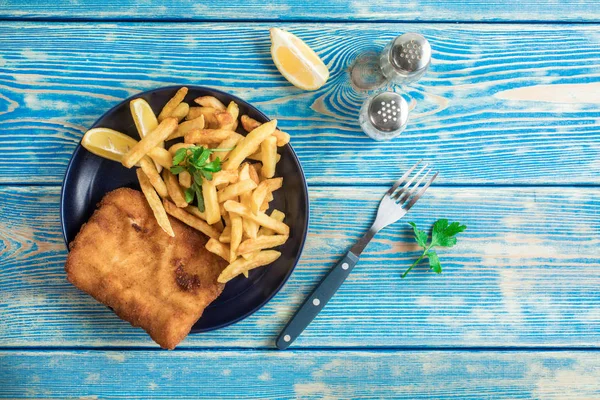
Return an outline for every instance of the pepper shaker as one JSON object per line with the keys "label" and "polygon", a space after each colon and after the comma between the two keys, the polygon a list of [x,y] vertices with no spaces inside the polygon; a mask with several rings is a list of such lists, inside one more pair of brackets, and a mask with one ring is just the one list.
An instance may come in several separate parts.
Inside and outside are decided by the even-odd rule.
{"label": "pepper shaker", "polygon": [[416,33],[405,33],[392,40],[384,49],[380,57],[380,65],[383,75],[391,82],[400,85],[404,85],[419,80],[427,70],[431,62],[431,47],[426,38]]}
{"label": "pepper shaker", "polygon": [[377,94],[367,99],[362,106],[359,115],[359,122],[362,129],[368,136],[375,140],[380,141],[390,140],[398,136],[405,128],[408,120],[409,112],[408,104],[404,97],[398,93],[390,91],[386,91]]}

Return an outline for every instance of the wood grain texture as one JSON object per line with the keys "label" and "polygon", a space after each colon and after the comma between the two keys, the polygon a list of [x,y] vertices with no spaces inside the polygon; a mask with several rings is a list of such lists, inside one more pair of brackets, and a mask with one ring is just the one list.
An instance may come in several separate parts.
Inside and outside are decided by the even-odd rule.
{"label": "wood grain texture", "polygon": [[[293,89],[277,71],[269,56],[268,24],[169,24],[116,23],[112,24],[0,23],[0,145],[0,183],[60,183],[68,160],[84,131],[103,113],[123,99],[142,90],[175,84],[198,84],[225,90],[252,102],[292,134],[292,143],[299,155],[310,183],[354,185],[392,182],[401,171],[421,157],[433,161],[441,172],[438,184],[600,184],[600,120],[599,99],[600,27],[596,25],[574,25],[326,24],[285,24],[286,28],[299,35],[321,55],[331,70],[330,82],[314,93]],[[432,70],[410,90],[414,108],[407,130],[390,144],[371,141],[359,130],[356,113],[366,95],[351,88],[346,70],[356,56],[370,50],[380,50],[395,34],[416,30],[431,39],[434,55]],[[594,6],[585,9],[592,16]]]}
{"label": "wood grain texture", "polygon": [[375,352],[325,351],[303,352],[254,351],[234,352],[229,351],[167,352],[63,351],[57,352],[0,352],[0,397],[16,398],[121,398],[136,399],[159,398],[230,399],[246,398],[257,399],[339,399],[358,398],[363,399],[384,398],[407,399],[495,399],[500,398],[523,399],[592,399],[600,397],[600,359],[597,352],[540,352],[415,352]]}
{"label": "wood grain texture", "polygon": [[[294,345],[295,348],[326,347],[379,347],[428,346],[459,347],[486,346],[541,346],[594,347],[600,342],[600,258],[598,213],[600,189],[596,188],[516,188],[433,188],[411,211],[406,220],[415,222],[422,227],[430,226],[437,216],[464,222],[468,227],[455,248],[439,250],[445,272],[440,277],[420,267],[403,280],[399,276],[418,254],[408,225],[399,223],[382,231],[367,249],[355,270],[337,294]],[[63,266],[66,250],[60,232],[58,211],[59,189],[46,187],[1,187],[0,195],[0,346],[109,346],[156,347],[141,330],[132,328],[101,305],[66,282]],[[347,249],[369,226],[382,191],[380,187],[348,188],[324,188],[311,188],[311,223],[309,237],[300,263],[280,293],[261,310],[247,319],[223,330],[187,337],[181,347],[272,347],[276,335],[312,288]]]}
{"label": "wood grain texture", "polygon": [[0,18],[32,19],[49,18],[56,19],[125,20],[163,20],[228,21],[245,20],[260,21],[271,20],[284,21],[288,20],[367,21],[549,21],[600,21],[600,10],[596,1],[592,0],[550,2],[545,0],[496,0],[485,2],[474,0],[415,0],[405,1],[381,0],[368,2],[357,0],[304,1],[296,0],[280,0],[265,2],[258,0],[221,0],[206,2],[188,0],[166,3],[155,0],[110,0],[99,3],[92,0],[61,0],[50,3],[45,3],[43,7],[36,3],[23,0],[5,0],[0,2]]}

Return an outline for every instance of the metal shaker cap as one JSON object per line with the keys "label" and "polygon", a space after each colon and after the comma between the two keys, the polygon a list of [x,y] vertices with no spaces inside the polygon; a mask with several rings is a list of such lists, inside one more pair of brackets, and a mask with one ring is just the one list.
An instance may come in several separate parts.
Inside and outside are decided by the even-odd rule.
{"label": "metal shaker cap", "polygon": [[417,74],[427,69],[431,61],[431,47],[427,39],[421,35],[416,33],[405,33],[392,41],[391,48],[389,55],[390,62],[396,70],[410,76],[412,74]]}
{"label": "metal shaker cap", "polygon": [[370,102],[368,110],[368,117],[373,126],[377,129],[384,132],[392,132],[400,130],[404,128],[408,120],[409,112],[408,102],[398,93],[388,91],[375,95]]}

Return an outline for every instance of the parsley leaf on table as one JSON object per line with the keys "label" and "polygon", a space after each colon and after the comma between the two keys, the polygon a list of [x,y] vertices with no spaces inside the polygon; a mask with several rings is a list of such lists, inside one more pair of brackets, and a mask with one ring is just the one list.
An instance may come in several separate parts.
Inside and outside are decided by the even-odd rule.
{"label": "parsley leaf on table", "polygon": [[[212,161],[209,161],[211,154],[217,150],[206,148],[202,146],[194,146],[177,150],[173,158],[173,165],[169,170],[175,175],[180,174],[186,170],[192,177],[192,185],[184,192],[186,202],[191,203],[197,198],[198,209],[203,212],[205,208],[202,192],[202,183],[203,179],[212,180],[213,174],[221,170],[221,161],[219,157]],[[232,149],[219,149],[222,151],[227,151]]]}
{"label": "parsley leaf on table", "polygon": [[426,231],[418,229],[414,222],[409,222],[413,229],[415,239],[418,245],[423,248],[423,252],[419,258],[400,276],[403,278],[417,265],[425,258],[428,258],[430,269],[439,274],[442,272],[442,266],[436,252],[430,249],[434,247],[453,247],[457,242],[456,235],[462,232],[466,229],[466,225],[462,225],[458,222],[449,223],[448,219],[440,219],[433,224],[431,239],[431,243],[427,244],[429,236]]}

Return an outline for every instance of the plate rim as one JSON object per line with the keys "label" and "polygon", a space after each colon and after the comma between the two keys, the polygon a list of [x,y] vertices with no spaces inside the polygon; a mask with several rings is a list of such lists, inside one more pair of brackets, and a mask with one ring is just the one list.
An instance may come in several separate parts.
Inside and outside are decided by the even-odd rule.
{"label": "plate rim", "polygon": [[[302,227],[304,234],[300,242],[298,253],[291,267],[276,289],[271,292],[262,302],[252,309],[238,317],[230,321],[206,328],[195,329],[193,324],[190,334],[207,332],[221,329],[239,322],[245,319],[263,308],[283,287],[288,281],[298,264],[303,253],[304,248],[309,231],[310,221],[310,206],[308,186],[305,174],[299,159],[290,142],[287,145],[291,151],[293,161],[299,169],[304,190],[303,195],[304,201],[306,205],[306,216],[304,224]],[[176,90],[184,86],[196,90],[216,93],[231,98],[238,103],[243,103],[254,111],[268,122],[270,118],[251,103],[242,99],[235,95],[225,92],[221,90],[199,85],[172,85],[168,86],[162,86],[142,91],[126,98],[121,101],[102,114],[92,125],[91,129],[103,119],[105,115],[115,111],[116,109],[138,97],[159,90]],[[71,174],[74,161],[79,152],[84,149],[81,143],[83,136],[82,135],[68,162],[61,185],[60,200],[60,222],[63,240],[69,253],[70,249],[66,231],[65,218],[65,202],[66,184],[67,180]]]}

